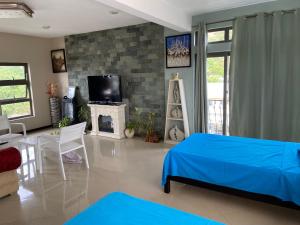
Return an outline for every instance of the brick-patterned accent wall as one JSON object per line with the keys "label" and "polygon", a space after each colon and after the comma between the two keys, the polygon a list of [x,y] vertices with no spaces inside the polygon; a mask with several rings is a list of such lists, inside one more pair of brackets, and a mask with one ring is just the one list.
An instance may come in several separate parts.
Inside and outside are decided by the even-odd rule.
{"label": "brick-patterned accent wall", "polygon": [[83,97],[88,101],[88,91],[87,76],[94,75],[113,74],[117,74],[121,76],[123,98],[129,98],[129,118],[132,114],[135,107],[139,107],[145,112],[155,112],[157,116],[156,125],[156,130],[162,134],[164,129],[165,113],[164,56],[164,27],[152,23],[147,23],[139,25],[75,35],[65,37],[66,53],[67,63],[69,78],[69,85],[74,86],[79,86]]}

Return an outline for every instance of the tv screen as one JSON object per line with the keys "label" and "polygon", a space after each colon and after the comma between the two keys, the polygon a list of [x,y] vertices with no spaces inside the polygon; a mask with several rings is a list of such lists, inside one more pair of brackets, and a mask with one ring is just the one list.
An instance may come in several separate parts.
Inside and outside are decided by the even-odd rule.
{"label": "tv screen", "polygon": [[120,77],[117,75],[106,75],[102,76],[88,76],[89,99],[89,101],[96,102],[101,102],[105,103],[112,102],[122,102],[121,88],[121,84]]}

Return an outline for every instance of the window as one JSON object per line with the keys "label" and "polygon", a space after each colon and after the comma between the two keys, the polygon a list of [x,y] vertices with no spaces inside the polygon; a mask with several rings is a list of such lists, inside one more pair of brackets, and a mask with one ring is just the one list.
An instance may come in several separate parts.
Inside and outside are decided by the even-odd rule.
{"label": "window", "polygon": [[2,112],[2,114],[5,114],[11,119],[19,118],[33,115],[31,94],[30,87],[30,81],[28,71],[28,64],[24,63],[0,63],[0,109]]}
{"label": "window", "polygon": [[208,43],[216,43],[227,42],[232,40],[232,27],[224,27],[226,28],[221,28],[209,30],[208,33]]}

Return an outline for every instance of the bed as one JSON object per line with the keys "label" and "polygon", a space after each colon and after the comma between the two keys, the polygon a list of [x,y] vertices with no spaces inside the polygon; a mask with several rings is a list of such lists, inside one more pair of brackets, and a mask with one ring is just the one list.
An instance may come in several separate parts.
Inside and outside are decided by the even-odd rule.
{"label": "bed", "polygon": [[300,143],[285,142],[238,137],[207,134],[193,134],[184,141],[173,147],[167,154],[164,161],[162,177],[162,183],[166,193],[170,193],[170,180],[188,183],[202,184],[218,188],[223,187],[230,190],[239,190],[245,193],[253,193],[268,197],[273,200],[278,199],[283,203],[292,203],[292,205],[300,206],[300,157],[299,155]]}
{"label": "bed", "polygon": [[223,225],[220,223],[191,214],[158,204],[127,195],[124,193],[116,192],[107,195],[76,216],[65,223],[64,225],[82,225],[84,224],[93,225],[156,225]]}

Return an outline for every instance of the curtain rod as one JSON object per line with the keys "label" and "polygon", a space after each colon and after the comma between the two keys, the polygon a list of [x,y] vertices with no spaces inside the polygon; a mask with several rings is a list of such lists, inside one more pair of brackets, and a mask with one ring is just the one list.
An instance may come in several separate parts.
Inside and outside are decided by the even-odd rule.
{"label": "curtain rod", "polygon": [[[237,17],[233,17],[235,18],[218,21],[205,23],[207,24],[205,25],[218,24],[216,23],[228,22],[233,21],[237,19]],[[293,10],[281,10],[282,13],[287,13],[285,14],[292,13],[296,12],[296,9],[291,9]],[[256,14],[252,14],[244,16],[246,18],[253,18],[259,15],[258,14],[257,12]],[[270,16],[274,15],[275,12],[271,12],[269,13],[263,13],[267,16],[270,15]],[[192,26],[195,27],[197,26]]]}

